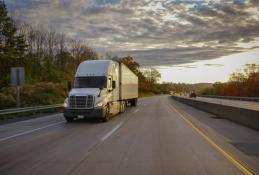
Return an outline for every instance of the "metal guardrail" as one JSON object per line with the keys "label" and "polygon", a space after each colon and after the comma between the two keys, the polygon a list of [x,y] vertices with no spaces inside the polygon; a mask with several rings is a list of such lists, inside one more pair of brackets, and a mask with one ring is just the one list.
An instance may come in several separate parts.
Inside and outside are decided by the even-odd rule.
{"label": "metal guardrail", "polygon": [[0,115],[13,114],[15,113],[26,112],[41,110],[47,109],[58,108],[63,107],[63,104],[53,104],[55,105],[50,105],[38,106],[30,107],[20,108],[16,108],[8,109],[0,110]]}
{"label": "metal guardrail", "polygon": [[259,97],[246,97],[232,96],[222,96],[208,95],[201,95],[198,97],[204,97],[213,98],[226,99],[235,100],[248,101],[252,101],[259,102]]}

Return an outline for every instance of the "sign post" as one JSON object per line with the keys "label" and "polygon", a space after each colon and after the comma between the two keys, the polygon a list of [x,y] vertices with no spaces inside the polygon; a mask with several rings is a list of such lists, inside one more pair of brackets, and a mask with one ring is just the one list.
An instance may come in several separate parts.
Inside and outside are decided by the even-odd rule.
{"label": "sign post", "polygon": [[24,68],[22,67],[12,67],[11,70],[11,85],[15,87],[16,87],[16,98],[17,108],[20,108],[20,85],[21,87],[24,83],[25,78],[24,73]]}

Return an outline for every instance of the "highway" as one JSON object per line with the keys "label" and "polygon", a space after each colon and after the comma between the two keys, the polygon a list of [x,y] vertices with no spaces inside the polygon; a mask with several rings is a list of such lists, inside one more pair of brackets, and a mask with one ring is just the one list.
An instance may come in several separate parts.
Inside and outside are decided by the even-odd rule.
{"label": "highway", "polygon": [[0,174],[3,175],[53,174],[110,175],[154,175],[191,174],[204,175],[202,174],[218,175],[259,174],[259,131],[253,130],[248,128],[180,103],[165,95],[144,98],[140,100],[138,107],[129,107],[126,112],[113,118],[108,123],[103,123],[96,120],[79,120],[72,123],[66,123],[61,114],[56,114],[9,124],[0,125]]}

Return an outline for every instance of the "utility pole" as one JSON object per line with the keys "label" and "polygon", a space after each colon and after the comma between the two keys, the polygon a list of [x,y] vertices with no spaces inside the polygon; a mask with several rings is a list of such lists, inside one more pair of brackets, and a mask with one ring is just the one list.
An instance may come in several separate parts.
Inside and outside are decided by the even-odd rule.
{"label": "utility pole", "polygon": [[19,108],[20,108],[20,86],[16,86],[16,101],[17,103],[16,107]]}

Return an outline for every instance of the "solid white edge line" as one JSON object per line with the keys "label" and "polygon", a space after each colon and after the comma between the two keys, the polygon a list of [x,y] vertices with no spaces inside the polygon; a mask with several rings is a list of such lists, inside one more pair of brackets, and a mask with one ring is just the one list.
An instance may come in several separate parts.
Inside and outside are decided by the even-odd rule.
{"label": "solid white edge line", "polygon": [[16,137],[28,134],[33,132],[47,128],[53,126],[58,125],[62,123],[65,123],[65,121],[61,121],[63,122],[58,122],[51,124],[47,125],[43,127],[38,128],[27,131],[21,133],[6,137],[0,139],[0,142],[8,140]]}

